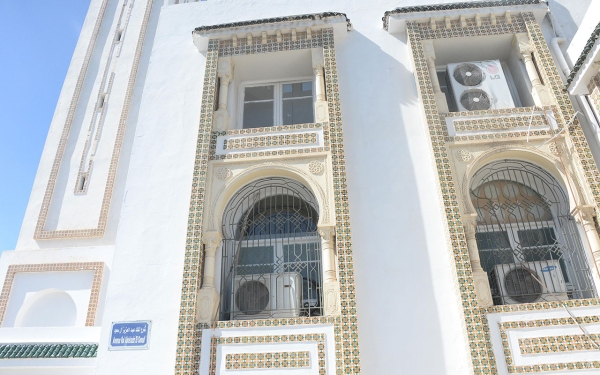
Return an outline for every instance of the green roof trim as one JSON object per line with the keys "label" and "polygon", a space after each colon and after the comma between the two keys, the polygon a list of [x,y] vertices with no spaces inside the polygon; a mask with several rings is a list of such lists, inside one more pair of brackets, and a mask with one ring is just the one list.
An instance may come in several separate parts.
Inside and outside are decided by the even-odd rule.
{"label": "green roof trim", "polygon": [[84,343],[55,343],[33,344],[0,344],[0,359],[21,359],[44,358],[95,358],[97,354],[98,344]]}
{"label": "green roof trim", "polygon": [[577,74],[582,67],[592,49],[595,46],[596,42],[600,36],[600,23],[598,23],[587,42],[583,49],[581,54],[575,64],[571,71],[571,72],[567,78],[567,82],[565,88],[568,89]]}
{"label": "green roof trim", "polygon": [[264,19],[245,21],[231,23],[197,27],[194,31],[196,33],[204,32],[209,30],[226,29],[231,28],[264,24],[269,24],[303,20],[319,20],[325,18],[343,16],[346,20],[348,30],[351,30],[352,26],[345,13],[331,12],[324,12],[322,13],[308,14]]}
{"label": "green roof trim", "polygon": [[496,0],[494,1],[475,1],[441,4],[432,5],[414,6],[400,7],[390,11],[385,11],[383,19],[382,17],[384,29],[388,30],[388,16],[395,14],[403,14],[416,12],[439,11],[462,9],[484,8],[489,7],[511,6],[526,5],[536,5],[541,3],[541,0]]}

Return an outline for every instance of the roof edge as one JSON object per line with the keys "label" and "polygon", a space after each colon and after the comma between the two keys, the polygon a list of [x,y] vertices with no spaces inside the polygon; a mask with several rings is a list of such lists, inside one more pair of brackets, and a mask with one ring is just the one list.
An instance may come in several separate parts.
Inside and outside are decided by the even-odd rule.
{"label": "roof edge", "polygon": [[590,53],[596,44],[596,43],[600,37],[600,21],[592,32],[590,37],[586,43],[579,57],[573,67],[568,77],[566,82],[565,89],[568,90],[574,81],[576,77],[580,72]]}

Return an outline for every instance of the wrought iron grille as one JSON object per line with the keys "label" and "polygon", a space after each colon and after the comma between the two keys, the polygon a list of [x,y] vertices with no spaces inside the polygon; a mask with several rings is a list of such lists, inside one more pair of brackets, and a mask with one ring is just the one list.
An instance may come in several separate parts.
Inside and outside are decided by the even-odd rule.
{"label": "wrought iron grille", "polygon": [[576,223],[570,213],[567,195],[554,177],[540,167],[528,162],[513,160],[503,160],[487,164],[474,175],[470,197],[477,213],[476,238],[482,267],[488,274],[494,305],[587,298],[596,296],[594,284]]}
{"label": "wrought iron grille", "polygon": [[322,279],[320,238],[317,231],[318,215],[318,203],[312,192],[298,182],[284,178],[264,178],[246,185],[230,200],[223,217],[223,232],[221,288],[222,294],[220,320],[247,319],[259,319],[277,317],[322,316]]}

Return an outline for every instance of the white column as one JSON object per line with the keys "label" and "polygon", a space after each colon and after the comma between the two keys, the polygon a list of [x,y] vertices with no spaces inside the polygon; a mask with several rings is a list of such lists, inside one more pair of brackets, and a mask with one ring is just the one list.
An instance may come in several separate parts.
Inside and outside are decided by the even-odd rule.
{"label": "white column", "polygon": [[587,239],[590,246],[594,261],[597,269],[600,273],[600,237],[598,233],[594,222],[594,218],[596,214],[594,206],[590,205],[583,205],[576,207],[573,213],[574,217],[580,222],[584,229]]}
{"label": "white column", "polygon": [[204,246],[204,260],[203,264],[204,270],[203,281],[202,286],[198,293],[197,300],[197,321],[203,323],[209,323],[216,319],[216,315],[219,303],[219,297],[214,284],[215,262],[215,255],[218,247],[221,242],[221,234],[217,231],[205,233],[202,238]]}
{"label": "white column", "polygon": [[533,50],[528,35],[524,33],[515,34],[515,37],[513,43],[519,55],[519,58],[524,62],[528,77],[532,86],[532,91],[531,93],[535,103],[538,106],[544,106],[553,105],[554,103],[553,97],[549,89],[543,85],[539,76],[532,57]]}
{"label": "white column", "polygon": [[213,129],[219,131],[228,130],[230,118],[228,112],[227,104],[229,83],[231,82],[233,74],[233,66],[231,57],[221,57],[218,62],[217,75],[220,79],[218,102],[218,109],[215,111],[213,119]]}
{"label": "white column", "polygon": [[325,122],[329,122],[328,113],[328,105],[325,93],[324,68],[324,63],[323,48],[312,48],[312,61],[315,78],[315,87],[316,99],[314,105],[315,123]]}
{"label": "white column", "polygon": [[439,113],[448,113],[449,111],[446,96],[441,90],[437,74],[435,63],[436,56],[432,41],[423,41],[422,44],[433,88],[435,98]]}
{"label": "white column", "polygon": [[321,226],[318,231],[321,237],[322,257],[323,279],[324,313],[326,316],[339,315],[341,311],[339,284],[336,274],[335,253],[335,226]]}
{"label": "white column", "polygon": [[469,256],[472,269],[474,287],[480,308],[481,307],[493,306],[493,302],[489,282],[488,276],[481,266],[478,248],[476,238],[476,222],[477,214],[463,214],[463,223]]}

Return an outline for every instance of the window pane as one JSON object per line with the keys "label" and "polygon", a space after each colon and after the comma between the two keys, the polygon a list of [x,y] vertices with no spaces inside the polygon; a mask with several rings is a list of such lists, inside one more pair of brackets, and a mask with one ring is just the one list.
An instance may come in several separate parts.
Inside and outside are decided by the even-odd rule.
{"label": "window pane", "polygon": [[273,112],[273,101],[268,101],[266,102],[252,102],[244,104],[243,123],[243,128],[249,128],[266,127],[273,126],[274,115]]}
{"label": "window pane", "polygon": [[244,100],[245,102],[263,100],[272,100],[274,97],[274,88],[273,84],[268,86],[261,86],[249,87],[245,88],[245,93]]}
{"label": "window pane", "polygon": [[479,250],[498,249],[510,249],[510,247],[507,233],[503,231],[501,232],[482,232],[476,233],[476,237],[477,245]]}
{"label": "window pane", "polygon": [[518,236],[522,247],[529,247],[542,246],[553,245],[557,242],[555,234],[553,228],[540,228],[542,229],[518,230]]}
{"label": "window pane", "polygon": [[307,98],[299,99],[283,100],[283,125],[301,124],[314,122],[313,105],[313,101],[312,97]]}
{"label": "window pane", "polygon": [[257,247],[244,247],[240,248],[236,270],[236,275],[268,274],[273,272],[274,264],[274,251],[272,246],[261,246]]}
{"label": "window pane", "polygon": [[312,81],[307,81],[309,82],[304,82],[287,84],[283,84],[282,90],[283,98],[288,98],[303,97],[312,96]]}

